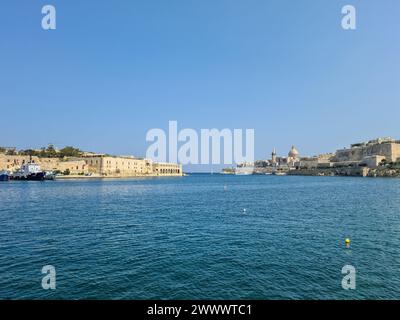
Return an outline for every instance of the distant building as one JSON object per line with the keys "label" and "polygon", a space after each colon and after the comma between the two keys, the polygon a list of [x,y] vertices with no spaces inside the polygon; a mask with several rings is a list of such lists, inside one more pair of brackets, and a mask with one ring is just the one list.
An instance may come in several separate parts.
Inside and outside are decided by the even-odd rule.
{"label": "distant building", "polygon": [[276,148],[274,148],[271,155],[271,164],[272,166],[276,166],[277,162],[277,159]]}
{"label": "distant building", "polygon": [[271,155],[271,158],[270,162],[271,166],[276,167],[294,167],[296,162],[297,163],[300,159],[299,152],[295,146],[292,146],[286,158],[277,156],[276,149],[274,148]]}
{"label": "distant building", "polygon": [[16,148],[14,147],[0,147],[1,154],[2,153],[14,153],[16,152]]}
{"label": "distant building", "polygon": [[153,174],[159,176],[166,176],[175,175],[180,176],[183,174],[182,169],[182,165],[175,164],[169,163],[153,163],[152,167],[153,171]]}
{"label": "distant building", "polygon": [[0,170],[15,171],[19,169],[22,165],[31,161],[40,165],[41,169],[45,171],[57,171],[63,173],[67,172],[71,175],[84,175],[89,174],[103,176],[130,177],[137,176],[183,176],[182,165],[169,163],[156,163],[148,159],[139,158],[135,158],[131,156],[120,157],[116,156],[102,155],[91,153],[86,153],[85,156],[79,157],[57,158],[48,158],[24,155],[14,155],[0,154]]}
{"label": "distant building", "polygon": [[349,148],[340,149],[333,153],[328,153],[310,157],[301,157],[296,147],[292,146],[287,157],[281,157],[277,156],[275,147],[271,154],[271,159],[267,160],[260,160],[255,162],[256,171],[259,173],[270,172],[276,170],[281,170],[286,171],[298,169],[321,169],[347,167],[359,167],[376,168],[385,163],[400,163],[400,141],[389,137],[384,137],[364,142],[351,144]]}
{"label": "distant building", "polygon": [[88,166],[90,172],[104,176],[134,176],[157,175],[155,176],[174,175],[180,176],[183,174],[182,169],[182,165],[169,163],[155,163],[149,159],[137,158],[127,156],[123,157],[115,156],[86,156],[85,161]]}
{"label": "distant building", "polygon": [[296,162],[297,163],[300,160],[299,155],[299,153],[297,149],[293,146],[292,145],[290,152],[289,150],[288,156],[286,160],[287,165],[290,167],[294,167]]}
{"label": "distant building", "polygon": [[370,168],[376,167],[384,160],[389,163],[392,162],[400,161],[400,141],[387,137],[385,138],[380,138],[361,143],[352,144],[349,149],[344,148],[336,151],[336,153],[332,161],[335,166],[359,166],[357,165],[372,167]]}
{"label": "distant building", "polygon": [[326,154],[322,154],[317,156],[309,157],[301,157],[299,161],[295,163],[295,167],[298,168],[304,168],[308,169],[321,168],[331,167],[332,166],[332,162],[331,161],[335,154],[333,153],[330,153]]}
{"label": "distant building", "polygon": [[299,152],[295,146],[292,146],[288,153],[288,157],[281,157],[277,156],[276,148],[274,148],[271,154],[271,159],[265,160],[259,160],[254,162],[255,173],[257,174],[270,173],[278,171],[288,171],[296,168],[296,165],[300,162],[300,157]]}

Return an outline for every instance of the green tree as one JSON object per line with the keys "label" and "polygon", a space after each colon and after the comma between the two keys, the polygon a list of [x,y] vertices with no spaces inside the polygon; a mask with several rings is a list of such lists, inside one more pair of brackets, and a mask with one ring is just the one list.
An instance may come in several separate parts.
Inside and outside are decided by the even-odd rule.
{"label": "green tree", "polygon": [[57,157],[57,153],[55,149],[53,144],[49,144],[46,150],[46,154],[48,158],[49,157],[52,158]]}
{"label": "green tree", "polygon": [[46,157],[47,156],[46,149],[45,147],[42,147],[40,153],[39,151],[39,156],[42,157]]}
{"label": "green tree", "polygon": [[65,147],[59,151],[60,158],[61,157],[77,157],[81,155],[82,153],[82,151],[80,149],[72,147],[73,146],[67,146]]}
{"label": "green tree", "polygon": [[37,152],[35,150],[31,149],[28,149],[24,150],[20,150],[19,153],[20,155],[29,156],[36,156],[37,154]]}

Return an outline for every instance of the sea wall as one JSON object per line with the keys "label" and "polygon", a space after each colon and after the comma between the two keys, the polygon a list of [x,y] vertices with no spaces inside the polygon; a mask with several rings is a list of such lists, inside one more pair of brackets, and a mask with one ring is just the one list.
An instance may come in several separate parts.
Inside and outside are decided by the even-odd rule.
{"label": "sea wall", "polygon": [[383,168],[373,169],[365,167],[358,167],[352,168],[323,168],[305,169],[291,170],[286,173],[289,175],[318,176],[348,176],[371,177],[400,177],[400,168],[396,169],[388,168]]}

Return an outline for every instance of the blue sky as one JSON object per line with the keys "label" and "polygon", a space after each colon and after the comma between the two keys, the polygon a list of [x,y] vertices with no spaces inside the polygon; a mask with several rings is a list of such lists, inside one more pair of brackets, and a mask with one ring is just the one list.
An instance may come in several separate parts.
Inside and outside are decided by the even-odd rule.
{"label": "blue sky", "polygon": [[[58,146],[73,145],[86,150],[143,156],[149,143],[145,141],[146,132],[153,128],[167,129],[169,120],[177,120],[180,128],[255,128],[255,158],[266,158],[275,146],[279,154],[286,154],[293,143],[303,156],[332,151],[354,142],[385,136],[400,138],[400,2],[396,0],[297,0],[229,0],[75,1],[8,1],[1,2],[0,33],[0,107],[2,118],[0,129],[0,145],[22,148],[45,146],[50,142]],[[44,32],[41,27],[41,7],[50,3],[57,8],[57,30]],[[346,31],[341,28],[341,7],[348,3],[357,8],[357,31]]]}

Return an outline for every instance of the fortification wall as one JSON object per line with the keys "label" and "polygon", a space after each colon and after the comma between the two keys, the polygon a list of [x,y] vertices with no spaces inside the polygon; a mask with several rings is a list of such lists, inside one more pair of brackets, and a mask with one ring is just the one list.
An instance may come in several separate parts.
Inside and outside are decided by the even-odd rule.
{"label": "fortification wall", "polygon": [[351,148],[352,149],[346,149],[338,150],[334,158],[334,162],[355,161],[362,161],[364,157],[377,155],[381,155],[385,157],[389,161],[396,161],[392,159],[400,156],[400,144],[392,143],[383,143],[381,144],[367,145],[367,146]]}

